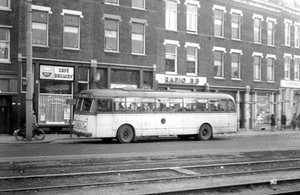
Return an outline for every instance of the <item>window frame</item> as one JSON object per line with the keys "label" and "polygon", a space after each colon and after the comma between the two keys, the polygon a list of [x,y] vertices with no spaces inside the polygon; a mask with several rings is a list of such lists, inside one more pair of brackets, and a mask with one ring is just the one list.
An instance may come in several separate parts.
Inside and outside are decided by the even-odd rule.
{"label": "window frame", "polygon": [[284,42],[285,46],[291,46],[291,31],[292,21],[290,20],[285,19],[284,22],[284,38],[285,38]]}
{"label": "window frame", "polygon": [[[52,14],[51,8],[49,7],[33,5],[30,7],[32,8],[32,12],[36,11],[41,12],[45,12],[47,16],[46,23],[46,36],[45,40],[46,44],[41,44],[33,43],[34,39],[33,40],[33,34],[32,36],[32,46],[35,47],[49,47],[49,20],[50,14]],[[33,17],[32,20],[32,29],[33,29],[33,24],[35,23],[40,24],[43,22],[37,23],[39,22],[33,22]],[[32,34],[34,33],[33,30],[32,31]]]}
{"label": "window frame", "polygon": [[[267,60],[266,67],[267,65],[267,82],[275,82],[275,63],[276,57],[275,55],[267,54],[266,58]],[[273,60],[271,61],[272,63],[273,64],[269,64],[270,61],[268,60]],[[270,78],[271,75],[271,80]]]}
{"label": "window frame", "polygon": [[[273,18],[269,18],[268,16],[267,21],[267,45],[271,46],[275,46],[275,36],[276,28],[277,20]],[[274,25],[271,26],[274,28],[269,28],[269,25],[270,23]]]}
{"label": "window frame", "polygon": [[[262,70],[262,61],[263,55],[262,53],[254,52],[253,53],[253,80],[256,81],[263,81],[261,80]],[[258,64],[256,64],[256,62],[255,58],[258,58]]]}
{"label": "window frame", "polygon": [[110,0],[106,1],[108,0],[104,0],[104,3],[110,5],[119,5],[119,0],[115,0],[118,1],[116,3],[112,2],[107,2],[112,0]]}
{"label": "window frame", "polygon": [[[189,73],[187,69],[186,74],[186,75],[195,76],[197,75],[198,71],[198,49],[200,49],[200,45],[197,43],[186,42],[185,46],[186,50],[186,66],[187,65],[189,64],[187,63],[190,56],[190,58],[194,58],[194,61],[192,62],[195,62],[195,68],[193,73]],[[189,48],[193,48],[195,51],[195,55],[188,55],[188,51],[187,50]]]}
{"label": "window frame", "polygon": [[[64,24],[63,31],[63,48],[65,49],[76,50],[80,50],[80,42],[81,38],[80,40],[81,30],[81,23],[80,19],[83,18],[82,12],[81,11],[77,11],[71,10],[63,9],[62,14],[60,14],[64,16],[63,20],[64,20],[63,26]],[[78,17],[78,25],[77,29],[78,27],[77,40],[77,47],[69,47],[65,46],[65,31],[66,23],[65,19],[66,19],[65,17],[66,15],[71,16]],[[72,27],[74,27],[73,25]]]}
{"label": "window frame", "polygon": [[299,81],[300,79],[300,56],[298,55],[294,55],[294,80]]}
{"label": "window frame", "polygon": [[[230,13],[231,15],[231,39],[236,40],[241,40],[241,25],[242,21],[243,13],[241,10],[231,9]],[[238,23],[233,22],[233,17],[234,13],[236,15],[238,15]],[[238,29],[236,30],[237,32],[237,37],[232,36],[234,35],[233,33],[233,29]],[[233,24],[237,24],[237,27],[235,28]]]}
{"label": "window frame", "polygon": [[[243,55],[242,50],[232,49],[230,50],[231,58],[231,79],[234,80],[240,80],[241,78],[241,56]],[[232,55],[234,55],[234,54],[238,55],[238,61],[236,62],[238,71],[238,76],[236,77],[234,76],[233,67],[234,63],[233,65],[233,60]]]}
{"label": "window frame", "polygon": [[0,40],[0,43],[3,43],[3,45],[7,45],[7,59],[5,58],[0,58],[0,63],[11,63],[11,50],[10,52],[11,48],[11,28],[13,27],[9,26],[0,25],[0,29],[2,29],[7,33],[5,33],[7,37],[7,39],[5,40]]}
{"label": "window frame", "polygon": [[[120,51],[119,44],[120,38],[119,36],[120,30],[119,26],[121,21],[121,17],[119,16],[107,14],[104,14],[103,18],[104,20],[104,36],[103,34],[104,38],[104,52],[119,53]],[[116,26],[117,27],[116,34],[116,39],[115,37],[116,43],[115,43],[116,48],[115,50],[113,49],[107,49],[106,47],[106,43],[108,38],[106,36],[106,25],[105,25],[107,20],[115,21],[117,23]],[[111,31],[113,30],[109,29],[107,29]]]}
{"label": "window frame", "polygon": [[291,69],[291,63],[292,55],[290,54],[284,53],[284,79],[286,80],[290,80],[291,76],[290,77]]}
{"label": "window frame", "polygon": [[295,40],[294,39],[295,47],[296,48],[300,48],[300,23],[299,22],[295,22],[294,25],[295,30],[295,34],[294,38]]}
{"label": "window frame", "polygon": [[[137,9],[145,10],[145,0],[132,0],[132,8]],[[134,2],[133,4],[134,1],[142,1],[143,3],[143,7],[134,6]]]}
{"label": "window frame", "polygon": [[[213,60],[214,58],[213,62],[214,68],[213,66],[214,72],[213,70],[214,74],[214,78],[217,79],[224,79],[224,68],[226,48],[218,47],[214,47],[212,51],[213,51]],[[221,58],[220,65],[218,65],[215,54],[217,53],[215,52],[220,52],[221,54]],[[216,74],[216,70],[215,68],[216,66],[220,66],[221,69],[220,74],[222,75],[218,76],[218,74]],[[219,72],[218,70],[217,72]]]}
{"label": "window frame", "polygon": [[[253,39],[254,43],[261,44],[262,38],[262,22],[264,21],[263,16],[255,14],[253,14]],[[258,20],[258,26],[256,26],[255,21],[256,20]]]}
{"label": "window frame", "polygon": [[8,6],[0,6],[0,10],[5,11],[12,11],[11,8],[11,0],[4,0],[6,1]]}
{"label": "window frame", "polygon": [[[187,0],[185,1],[186,9],[186,31],[189,33],[193,33],[197,34],[198,32],[198,8],[200,8],[200,2],[198,1],[191,0]],[[195,12],[190,12],[190,9],[187,8],[190,6],[194,6],[195,8]],[[194,25],[194,29],[192,28]],[[187,25],[190,24],[192,25]],[[194,18],[194,22],[193,20]]]}
{"label": "window frame", "polygon": [[[178,8],[177,4],[178,4],[181,2],[177,0],[165,0],[165,29],[168,30],[173,31],[177,31],[178,27],[177,17],[178,13]],[[174,7],[174,9],[172,9],[172,4]]]}
{"label": "window frame", "polygon": [[[165,69],[165,73],[168,74],[177,74],[178,64],[178,47],[180,47],[179,42],[179,41],[172,40],[168,40],[166,39],[163,44],[165,45],[165,62],[166,62],[168,54],[170,56],[174,56],[174,71],[168,71],[167,68],[167,63],[165,63]],[[171,45],[175,47],[175,52],[173,53],[167,53],[167,45]]]}
{"label": "window frame", "polygon": [[[145,55],[145,48],[146,50],[145,44],[146,30],[147,20],[132,18],[130,19],[131,27],[131,54],[134,55]],[[136,24],[143,25],[143,34],[139,34],[137,35],[142,35],[143,40],[142,41],[142,52],[134,52],[133,49],[133,24]],[[136,32],[135,34],[137,34]]]}
{"label": "window frame", "polygon": [[[226,9],[225,7],[217,5],[213,5],[213,17],[214,31],[214,35],[215,37],[224,38],[224,31],[225,27],[224,25]],[[221,13],[221,20],[220,18],[216,18],[216,11],[220,11]],[[215,30],[219,29],[215,27],[220,26],[220,32],[218,32]],[[221,24],[216,24],[219,23]],[[221,34],[218,34],[219,33]]]}

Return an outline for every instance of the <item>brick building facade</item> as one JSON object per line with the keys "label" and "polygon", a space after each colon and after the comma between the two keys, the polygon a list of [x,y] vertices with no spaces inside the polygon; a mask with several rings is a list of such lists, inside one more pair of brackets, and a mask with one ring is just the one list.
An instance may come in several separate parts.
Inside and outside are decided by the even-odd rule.
{"label": "brick building facade", "polygon": [[[172,89],[188,91],[215,91],[227,93],[233,96],[237,101],[240,128],[258,128],[260,123],[268,122],[268,114],[275,113],[279,123],[281,111],[285,112],[290,121],[293,112],[300,113],[298,100],[300,55],[299,41],[300,37],[299,5],[295,1],[269,0],[136,0],[129,1],[111,0],[91,1],[61,0],[41,0],[33,2],[32,8],[33,12],[32,27],[33,35],[34,109],[40,124],[45,128],[53,129],[67,127],[70,116],[70,110],[65,99],[75,98],[80,91],[90,88],[118,88],[123,87],[148,88],[162,90]],[[26,67],[26,0],[0,0],[0,30],[5,29],[9,31],[9,56],[7,61],[0,60],[0,78],[6,81],[0,83],[1,89],[0,100],[4,98],[7,103],[0,104],[6,106],[8,111],[4,115],[7,122],[6,133],[11,132],[16,126],[25,122]],[[11,114],[18,117],[18,123],[12,123]],[[2,83],[8,83],[6,88]]]}

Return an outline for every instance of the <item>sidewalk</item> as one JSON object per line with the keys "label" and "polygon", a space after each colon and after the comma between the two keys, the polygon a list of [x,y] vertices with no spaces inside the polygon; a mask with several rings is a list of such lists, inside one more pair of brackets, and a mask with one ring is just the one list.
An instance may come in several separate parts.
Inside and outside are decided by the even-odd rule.
{"label": "sidewalk", "polygon": [[[32,139],[32,141],[20,141],[15,139],[15,137],[9,134],[0,134],[0,144],[30,144],[51,143],[72,143],[88,141],[99,141],[99,139],[82,137],[77,137],[76,135],[72,135],[70,138],[70,134],[46,134],[45,139],[40,141],[39,141]],[[215,136],[251,136],[268,135],[266,134],[272,135],[277,134],[275,135],[282,134],[291,134],[295,133],[296,134],[300,134],[300,133],[299,129],[295,130],[289,128],[285,130],[279,131],[281,130],[277,130],[274,132],[270,131],[270,128],[266,127],[265,130],[257,129],[259,130],[251,130],[239,129],[238,133],[224,134],[218,134]],[[166,140],[166,137],[161,138]]]}

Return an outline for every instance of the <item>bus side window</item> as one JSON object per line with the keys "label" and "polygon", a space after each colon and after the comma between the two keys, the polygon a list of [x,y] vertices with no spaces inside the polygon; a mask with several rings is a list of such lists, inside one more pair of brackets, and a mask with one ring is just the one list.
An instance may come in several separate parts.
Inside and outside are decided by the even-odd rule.
{"label": "bus side window", "polygon": [[153,98],[142,98],[141,111],[144,112],[153,112],[157,111],[155,109],[155,99]]}
{"label": "bus side window", "polygon": [[125,111],[125,98],[115,98],[113,99],[114,111],[120,112],[118,111]]}
{"label": "bus side window", "polygon": [[220,111],[223,112],[227,112],[228,110],[228,100],[226,99],[222,99],[220,102]]}
{"label": "bus side window", "polygon": [[157,98],[156,105],[157,112],[168,112],[169,108],[169,99],[167,98]]}
{"label": "bus side window", "polygon": [[112,111],[111,106],[111,100],[109,99],[97,99],[97,111],[102,112],[110,112]]}
{"label": "bus side window", "polygon": [[235,111],[235,106],[234,102],[230,99],[228,101],[228,111]]}
{"label": "bus side window", "polygon": [[202,112],[209,111],[208,102],[208,100],[206,99],[197,99],[196,107],[196,111],[198,112]]}
{"label": "bus side window", "polygon": [[185,98],[184,101],[184,111],[188,112],[192,112],[196,111],[196,105],[197,107],[196,100],[197,99],[191,98]]}
{"label": "bus side window", "polygon": [[139,110],[140,110],[141,99],[139,98],[126,98],[126,105],[127,103],[126,108],[126,110],[131,112],[135,112]]}
{"label": "bus side window", "polygon": [[170,104],[169,111],[172,112],[181,112],[185,110],[185,108],[183,106],[183,100],[181,99],[170,99]]}
{"label": "bus side window", "polygon": [[210,111],[220,111],[220,101],[217,99],[210,99],[209,101]]}

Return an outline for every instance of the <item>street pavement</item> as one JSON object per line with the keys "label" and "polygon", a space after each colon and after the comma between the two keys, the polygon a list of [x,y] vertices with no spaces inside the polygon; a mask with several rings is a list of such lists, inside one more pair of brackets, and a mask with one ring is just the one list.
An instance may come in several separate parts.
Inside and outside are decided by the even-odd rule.
{"label": "street pavement", "polygon": [[[70,134],[46,134],[45,139],[43,140],[36,140],[32,139],[32,141],[28,141],[26,140],[24,141],[16,140],[14,136],[9,134],[0,134],[0,144],[30,144],[51,143],[72,143],[95,140],[95,138],[78,137],[75,135],[70,136]],[[258,128],[255,130],[250,130],[240,129],[237,133],[223,134],[218,134],[214,136],[253,136],[268,135],[268,134],[272,135],[277,134],[277,135],[284,134],[300,134],[300,131],[298,127],[295,131],[294,129],[288,128],[284,130],[280,130],[278,129],[273,132],[274,131],[271,131],[269,126],[266,126],[262,128]],[[166,137],[165,136],[160,139],[166,139]],[[173,136],[172,139],[174,138]]]}

